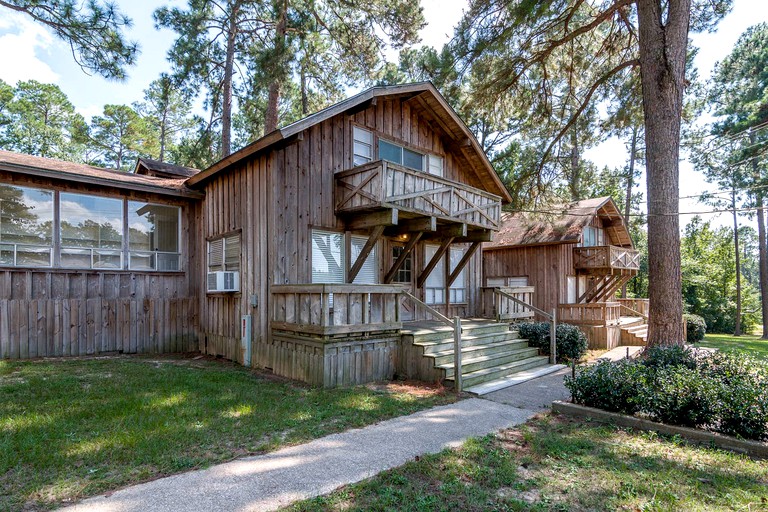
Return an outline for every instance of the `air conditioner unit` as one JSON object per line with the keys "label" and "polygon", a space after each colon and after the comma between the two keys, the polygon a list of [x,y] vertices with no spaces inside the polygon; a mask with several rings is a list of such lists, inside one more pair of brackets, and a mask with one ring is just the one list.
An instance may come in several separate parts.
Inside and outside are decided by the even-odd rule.
{"label": "air conditioner unit", "polygon": [[239,285],[239,272],[235,271],[217,271],[207,273],[207,292],[236,292],[240,290]]}

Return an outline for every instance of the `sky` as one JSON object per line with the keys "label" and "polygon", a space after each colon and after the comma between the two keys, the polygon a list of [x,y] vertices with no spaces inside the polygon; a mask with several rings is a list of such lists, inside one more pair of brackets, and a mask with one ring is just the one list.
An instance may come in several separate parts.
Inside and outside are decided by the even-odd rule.
{"label": "sky", "polygon": [[[0,79],[12,84],[20,80],[35,80],[57,84],[86,118],[99,114],[105,104],[128,104],[142,99],[144,88],[163,71],[168,71],[166,53],[174,38],[174,33],[166,29],[155,29],[152,17],[153,10],[162,5],[185,5],[187,0],[117,0],[116,5],[133,20],[134,24],[128,31],[128,38],[140,41],[142,51],[135,66],[129,69],[129,79],[123,82],[108,81],[97,75],[88,76],[75,64],[68,45],[53,36],[47,29],[23,16],[4,9],[0,10]],[[700,49],[695,61],[700,77],[705,78],[709,76],[716,63],[728,55],[739,36],[748,27],[760,22],[768,22],[768,0],[734,0],[734,10],[719,24],[714,34],[692,34],[692,43]],[[466,0],[421,0],[428,24],[420,34],[423,44],[439,48],[447,41],[467,4]],[[619,167],[626,163],[627,151],[622,141],[610,139],[584,154],[599,167]],[[694,170],[682,155],[680,178],[680,196],[689,196],[716,189]],[[706,211],[711,208],[693,199],[682,199],[680,212]],[[731,223],[727,214],[708,216],[716,225]],[[692,216],[684,215],[681,219],[681,226],[688,222]],[[637,186],[644,191],[645,183],[643,179]]]}

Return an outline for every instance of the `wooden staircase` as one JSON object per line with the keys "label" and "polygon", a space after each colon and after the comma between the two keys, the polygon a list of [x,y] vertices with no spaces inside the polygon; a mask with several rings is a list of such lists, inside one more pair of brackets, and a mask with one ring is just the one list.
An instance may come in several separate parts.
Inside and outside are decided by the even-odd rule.
{"label": "wooden staircase", "polygon": [[[480,384],[506,379],[522,372],[548,367],[548,357],[538,355],[538,349],[529,346],[526,340],[520,338],[517,330],[510,330],[509,324],[492,322],[485,320],[463,320],[462,325],[462,371],[463,389],[467,390]],[[440,324],[420,323],[412,328],[403,327],[402,336],[402,345],[409,348],[411,358],[421,356],[421,375],[409,375],[424,380],[440,380],[450,387],[454,383],[454,349],[453,331],[450,327]]]}
{"label": "wooden staircase", "polygon": [[622,316],[619,323],[620,329],[620,345],[641,346],[645,346],[647,341],[648,324],[644,321],[642,317],[630,317]]}

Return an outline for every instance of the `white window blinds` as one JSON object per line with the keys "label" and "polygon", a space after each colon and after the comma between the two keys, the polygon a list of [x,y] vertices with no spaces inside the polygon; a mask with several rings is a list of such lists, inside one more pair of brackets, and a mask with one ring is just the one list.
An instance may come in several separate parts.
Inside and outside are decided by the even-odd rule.
{"label": "white window blinds", "polygon": [[[450,286],[450,301],[452,304],[465,303],[467,302],[467,279],[466,266],[465,266]],[[466,252],[466,248],[462,247],[451,247],[450,251],[450,272],[452,273],[457,267]]]}
{"label": "white window blinds", "polygon": [[312,230],[312,283],[344,283],[345,279],[344,242],[344,237],[342,233],[324,231],[320,230]]}
{"label": "white window blinds", "polygon": [[208,242],[208,272],[225,271],[239,271],[240,267],[240,250],[241,243],[240,234],[236,234],[215,239]]}
{"label": "white window blinds", "polygon": [[[445,304],[445,254],[433,269],[427,278],[425,284],[425,302],[428,304]],[[429,263],[440,247],[434,245],[425,245],[425,265]]]}
{"label": "white window blinds", "polygon": [[353,152],[353,165],[357,166],[371,161],[373,154],[373,134],[369,131],[355,126],[353,129],[354,147]]}
{"label": "white window blinds", "polygon": [[[378,284],[378,261],[377,248],[375,245],[365,261],[362,267],[353,281],[356,284]],[[366,237],[352,235],[350,252],[351,250],[350,267],[358,260],[357,259],[367,241]]]}

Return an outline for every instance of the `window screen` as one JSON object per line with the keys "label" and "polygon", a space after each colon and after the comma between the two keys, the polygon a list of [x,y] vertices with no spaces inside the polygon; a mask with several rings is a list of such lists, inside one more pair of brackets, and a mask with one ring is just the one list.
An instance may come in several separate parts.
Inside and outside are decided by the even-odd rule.
{"label": "window screen", "polygon": [[60,193],[60,216],[61,266],[71,268],[104,268],[119,269],[123,268],[122,261],[123,228],[123,200],[119,199],[68,193]]}
{"label": "window screen", "polygon": [[32,266],[52,266],[53,229],[53,192],[24,187],[0,185],[0,264],[5,265]]}

